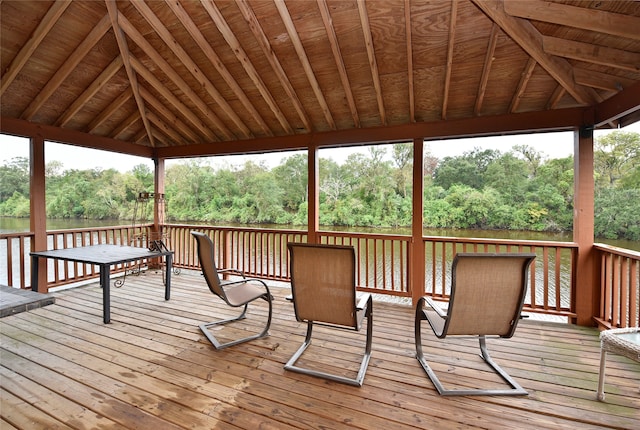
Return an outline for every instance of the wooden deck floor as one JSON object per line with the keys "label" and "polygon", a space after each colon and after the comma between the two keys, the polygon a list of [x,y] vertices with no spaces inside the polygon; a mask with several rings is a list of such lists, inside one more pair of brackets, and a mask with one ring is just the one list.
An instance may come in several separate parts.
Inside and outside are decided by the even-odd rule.
{"label": "wooden deck floor", "polygon": [[[171,301],[165,302],[159,273],[129,276],[123,288],[112,288],[111,324],[102,324],[101,290],[96,284],[55,293],[55,304],[0,319],[0,370],[1,429],[104,428],[129,428],[159,430],[178,428],[213,429],[397,429],[466,428],[569,429],[640,428],[640,365],[626,358],[609,354],[605,403],[595,400],[599,360],[599,343],[597,330],[547,322],[523,321],[512,339],[487,341],[493,356],[530,394],[525,397],[475,397],[445,398],[438,395],[414,357],[413,310],[407,306],[376,301],[374,305],[374,332],[373,353],[363,387],[356,388],[283,370],[283,365],[303,341],[305,326],[295,321],[291,304],[284,299],[290,290],[274,286],[274,318],[269,337],[216,352],[199,331],[197,325],[230,313],[207,289],[200,276],[186,273],[173,277]],[[425,351],[446,384],[462,380],[482,386],[489,378],[478,356],[476,339],[438,341],[425,326]],[[355,369],[364,333],[318,329],[309,360],[312,365]],[[249,327],[266,314],[266,301],[243,322]],[[229,334],[227,327],[219,335]]]}

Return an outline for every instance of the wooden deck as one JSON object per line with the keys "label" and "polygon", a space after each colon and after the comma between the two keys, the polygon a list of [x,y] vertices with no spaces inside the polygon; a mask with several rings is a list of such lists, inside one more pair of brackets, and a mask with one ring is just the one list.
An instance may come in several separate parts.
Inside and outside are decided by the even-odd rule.
{"label": "wooden deck", "polygon": [[[274,287],[274,318],[269,337],[216,352],[196,326],[230,313],[207,289],[201,277],[187,272],[173,277],[171,301],[165,302],[159,273],[129,276],[123,288],[112,288],[110,324],[102,324],[101,290],[97,284],[55,293],[55,304],[0,319],[0,352],[1,429],[104,428],[168,429],[179,428],[216,429],[363,429],[502,428],[569,429],[640,428],[640,363],[609,354],[605,403],[595,400],[599,361],[598,332],[594,329],[544,322],[523,320],[513,339],[487,341],[494,358],[530,392],[527,397],[477,397],[445,398],[438,395],[414,357],[413,311],[409,306],[375,301],[373,353],[363,387],[357,388],[285,371],[283,365],[304,339],[305,326],[295,321],[292,305],[283,298],[290,292],[286,287]],[[445,384],[463,380],[480,386],[490,380],[478,356],[476,339],[437,341],[425,326],[425,350]],[[310,359],[318,358],[313,365],[355,369],[363,341],[363,333],[317,329]],[[242,323],[249,327],[266,314],[264,302]]]}

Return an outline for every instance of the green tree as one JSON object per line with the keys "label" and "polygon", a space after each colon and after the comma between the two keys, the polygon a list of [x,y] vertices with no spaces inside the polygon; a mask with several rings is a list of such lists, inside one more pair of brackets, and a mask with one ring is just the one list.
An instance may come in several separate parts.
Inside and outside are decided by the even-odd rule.
{"label": "green tree", "polygon": [[17,193],[28,198],[29,194],[30,179],[29,166],[29,162],[28,158],[22,157],[15,157],[7,164],[0,166],[0,203],[12,197]]}

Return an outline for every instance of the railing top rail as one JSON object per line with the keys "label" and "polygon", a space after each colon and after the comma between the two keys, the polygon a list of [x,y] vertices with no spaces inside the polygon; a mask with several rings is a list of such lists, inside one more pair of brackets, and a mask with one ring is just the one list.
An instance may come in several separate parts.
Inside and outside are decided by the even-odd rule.
{"label": "railing top rail", "polygon": [[542,241],[537,240],[511,239],[474,238],[460,237],[430,236],[423,236],[423,241],[443,242],[466,243],[486,244],[507,245],[516,245],[537,246],[563,248],[577,248],[578,244],[574,242]]}
{"label": "railing top rail", "polygon": [[614,246],[600,243],[595,243],[594,248],[598,250],[603,251],[609,252],[613,254],[636,259],[640,259],[640,252]]}
{"label": "railing top rail", "polygon": [[197,229],[209,230],[232,231],[260,232],[275,233],[300,234],[307,234],[307,230],[280,229],[255,227],[245,227],[223,226],[202,225],[180,224],[172,224],[162,224],[165,226],[174,228]]}
{"label": "railing top rail", "polygon": [[363,237],[377,239],[393,240],[406,241],[411,241],[411,236],[405,235],[379,234],[366,233],[350,232],[344,232],[330,231],[319,231],[318,234],[321,235],[329,235],[339,237]]}
{"label": "railing top rail", "polygon": [[[65,229],[51,230],[47,230],[47,234],[60,234],[72,232],[91,232],[111,230],[118,229],[125,229],[133,227],[130,223],[126,225],[110,226],[102,226],[79,228]],[[137,225],[137,227],[144,226],[149,226],[154,224],[152,223],[143,224]]]}
{"label": "railing top rail", "polygon": [[0,233],[0,240],[4,239],[20,237],[27,237],[32,236],[35,234],[32,232],[11,232],[9,233]]}

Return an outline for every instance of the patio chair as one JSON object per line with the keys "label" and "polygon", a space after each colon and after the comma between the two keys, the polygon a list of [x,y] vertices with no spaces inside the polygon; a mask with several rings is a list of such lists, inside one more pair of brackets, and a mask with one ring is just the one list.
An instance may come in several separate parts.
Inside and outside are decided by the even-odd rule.
{"label": "patio chair", "polygon": [[[415,326],[415,335],[416,357],[440,394],[445,396],[466,395],[527,395],[526,391],[489,357],[485,336],[512,337],[520,318],[527,287],[529,265],[535,260],[535,254],[522,253],[486,254],[476,254],[462,253],[455,256],[452,265],[451,293],[447,311],[442,310],[429,296],[420,298],[416,307]],[[482,359],[512,388],[506,389],[445,389],[436,374],[428,364],[424,355],[421,337],[421,324],[422,320],[427,320],[436,336],[441,339],[450,336],[478,336]],[[424,309],[425,302],[432,309]]]}
{"label": "patio chair", "polygon": [[[231,307],[243,307],[241,314],[233,318],[221,320],[199,325],[199,328],[216,349],[221,349],[266,336],[269,329],[272,317],[272,302],[273,298],[266,283],[262,280],[245,277],[242,271],[231,269],[218,270],[215,264],[213,243],[208,236],[200,232],[192,231],[191,233],[196,240],[199,260],[203,274],[211,292],[218,296]],[[234,322],[245,318],[249,303],[257,299],[265,299],[268,303],[268,315],[266,325],[260,333],[224,343],[220,343],[209,330],[210,327]],[[231,273],[243,277],[238,280],[220,280],[220,273]]]}
{"label": "patio chair", "polygon": [[[362,386],[371,354],[372,330],[372,298],[370,294],[357,294],[355,280],[356,262],[354,247],[315,244],[289,243],[288,247],[291,259],[290,266],[292,297],[296,319],[307,324],[307,330],[304,342],[286,364],[284,369],[356,386]],[[296,363],[311,343],[314,323],[325,326],[359,331],[365,316],[367,317],[367,329],[365,351],[356,377],[352,378],[296,365]]]}

